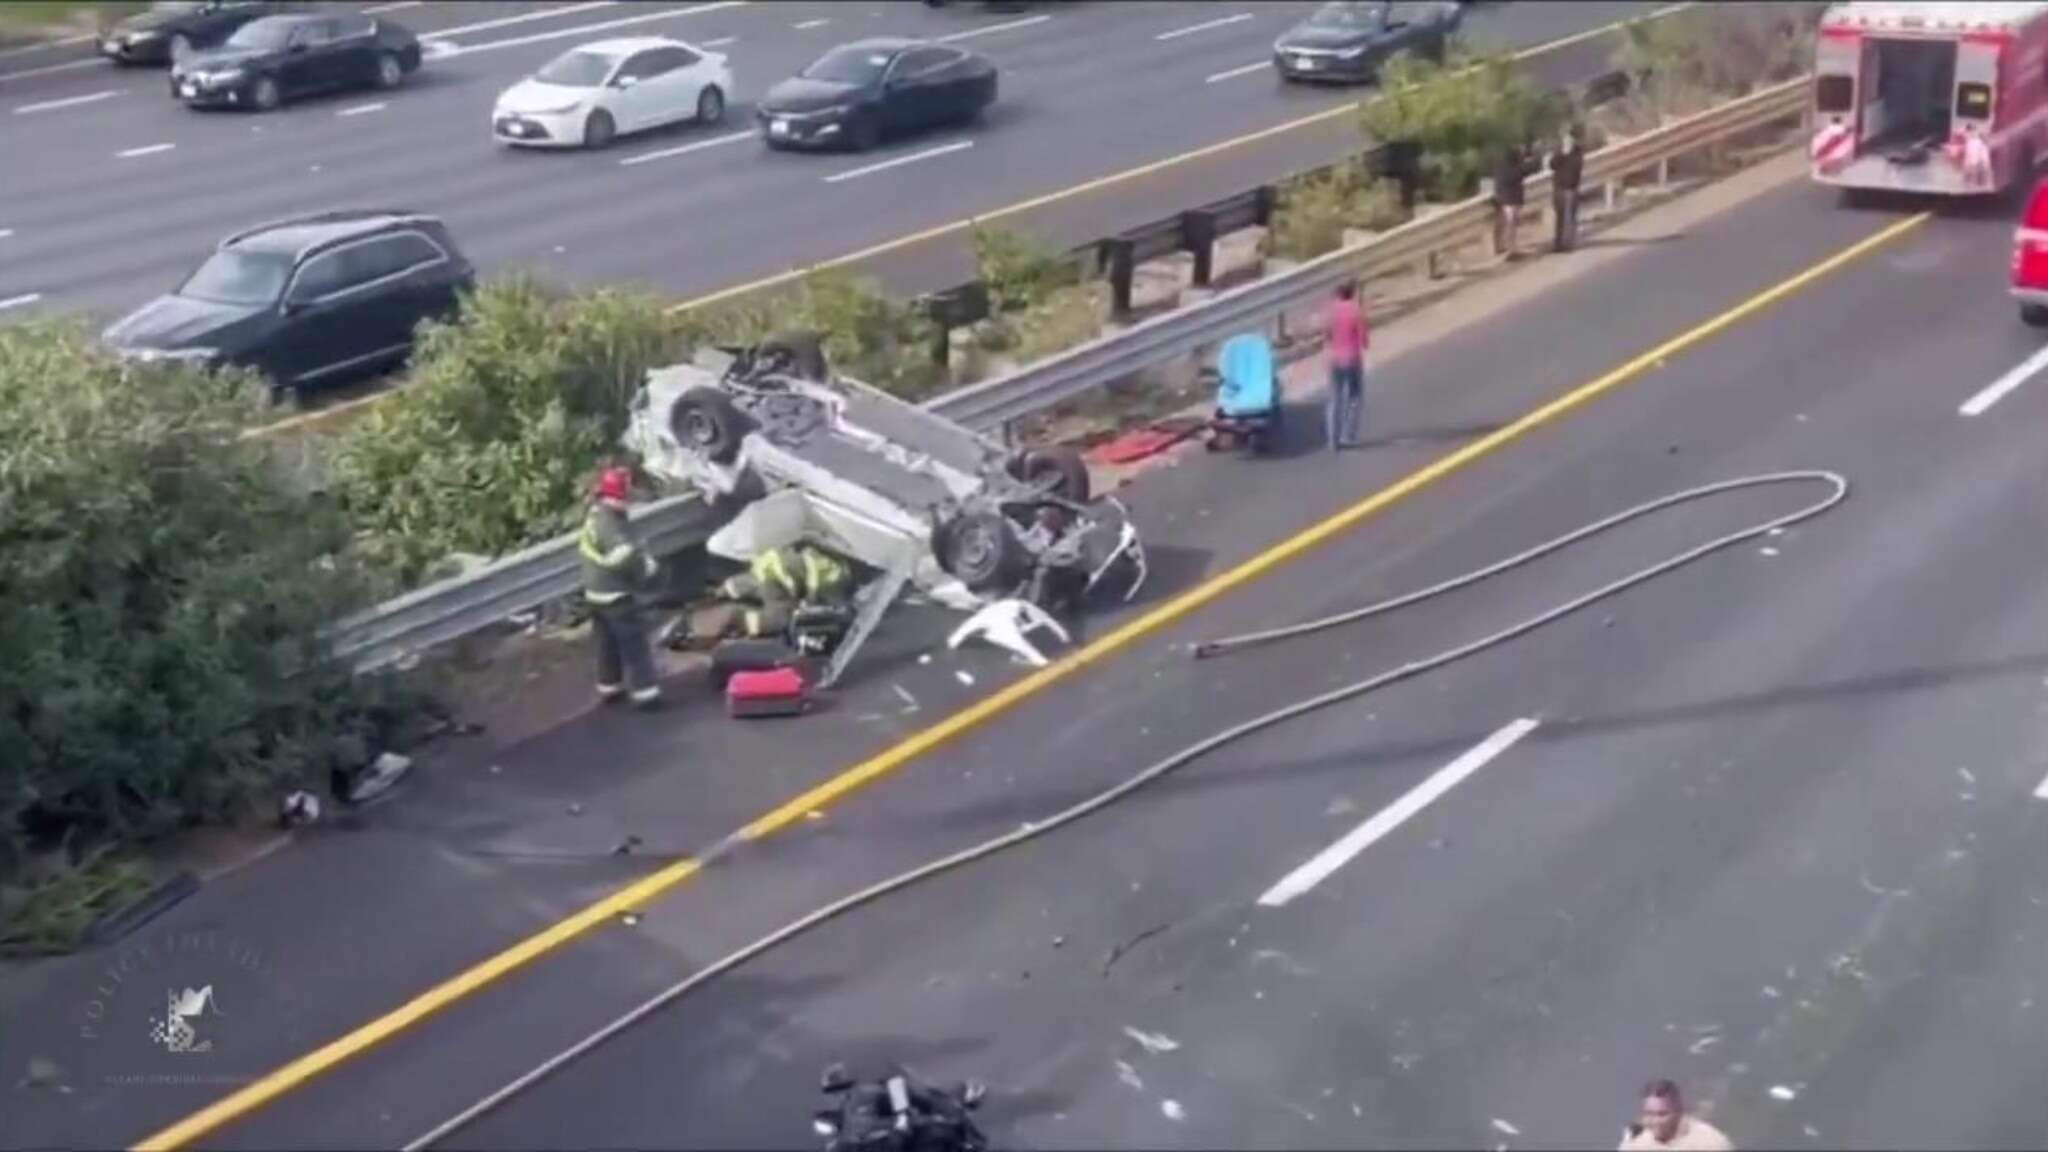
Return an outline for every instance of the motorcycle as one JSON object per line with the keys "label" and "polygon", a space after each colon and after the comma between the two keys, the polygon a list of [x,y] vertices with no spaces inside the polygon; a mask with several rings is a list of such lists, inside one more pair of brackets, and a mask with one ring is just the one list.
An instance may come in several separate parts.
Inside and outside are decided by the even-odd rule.
{"label": "motorcycle", "polygon": [[856,1081],[841,1064],[833,1064],[821,1077],[821,1092],[839,1097],[834,1106],[816,1111],[813,1122],[814,1132],[826,1138],[825,1152],[988,1152],[988,1141],[970,1116],[986,1095],[985,1085],[970,1080],[947,1089],[925,1083],[901,1067],[882,1081]]}

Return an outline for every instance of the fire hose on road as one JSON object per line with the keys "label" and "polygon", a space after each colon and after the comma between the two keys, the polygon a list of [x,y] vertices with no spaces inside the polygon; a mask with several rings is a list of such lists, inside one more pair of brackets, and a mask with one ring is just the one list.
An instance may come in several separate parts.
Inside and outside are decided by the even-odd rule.
{"label": "fire hose on road", "polygon": [[1401,596],[1299,624],[1198,643],[1191,652],[1199,659],[1351,624],[1450,593],[1519,568],[1572,545],[1661,511],[1734,491],[1794,484],[1821,484],[1830,490],[1824,497],[1794,511],[1717,538],[1629,574],[1557,606],[1468,643],[1256,716],[1180,749],[1112,787],[1051,816],[865,888],[793,922],[694,973],[405,1146],[407,1152],[433,1146],[664,1007],[735,968],[813,928],[882,897],[1040,837],[1108,807],[1218,748],[1307,714],[1425,674],[1506,643],[1695,561],[1819,516],[1840,504],[1850,492],[1846,478],[1830,470],[1797,470],[1747,476],[1687,489],[1635,506],[1477,570]]}

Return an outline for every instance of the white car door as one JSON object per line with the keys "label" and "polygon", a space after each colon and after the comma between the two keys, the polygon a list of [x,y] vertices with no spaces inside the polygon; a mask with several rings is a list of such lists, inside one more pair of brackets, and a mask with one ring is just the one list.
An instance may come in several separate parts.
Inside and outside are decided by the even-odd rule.
{"label": "white car door", "polygon": [[640,131],[660,122],[664,97],[658,48],[633,54],[621,67],[613,80],[614,92],[613,100],[615,121],[621,133]]}
{"label": "white car door", "polygon": [[655,81],[661,92],[660,105],[657,114],[660,123],[674,123],[694,117],[698,92],[702,85],[703,58],[681,46],[655,50],[662,70]]}

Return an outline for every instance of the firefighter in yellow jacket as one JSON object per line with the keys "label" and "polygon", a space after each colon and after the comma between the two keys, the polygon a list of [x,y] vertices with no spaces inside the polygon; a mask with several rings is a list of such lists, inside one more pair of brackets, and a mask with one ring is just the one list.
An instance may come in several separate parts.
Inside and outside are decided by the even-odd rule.
{"label": "firefighter in yellow jacket", "polygon": [[808,544],[768,550],[755,557],[747,570],[721,583],[719,594],[723,599],[746,605],[739,618],[739,632],[750,638],[784,636],[798,607],[810,605],[842,605],[848,596],[852,575],[844,561]]}
{"label": "firefighter in yellow jacket", "polygon": [[657,562],[640,547],[625,513],[630,491],[630,474],[624,468],[608,468],[601,475],[578,540],[584,596],[593,608],[592,630],[598,651],[598,696],[609,703],[629,692],[635,706],[650,707],[662,696],[654,665],[651,640],[635,598],[641,584],[655,574]]}

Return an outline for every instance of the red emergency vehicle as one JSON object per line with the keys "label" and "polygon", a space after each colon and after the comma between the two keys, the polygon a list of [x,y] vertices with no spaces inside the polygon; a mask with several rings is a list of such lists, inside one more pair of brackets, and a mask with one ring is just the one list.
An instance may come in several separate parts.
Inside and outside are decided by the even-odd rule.
{"label": "red emergency vehicle", "polygon": [[2048,159],[2048,3],[2011,0],[1859,0],[1830,6],[1823,16],[1816,47],[1814,135],[1810,151],[1815,180],[1840,187],[1960,196],[1998,193],[2030,173],[2037,158]]}

